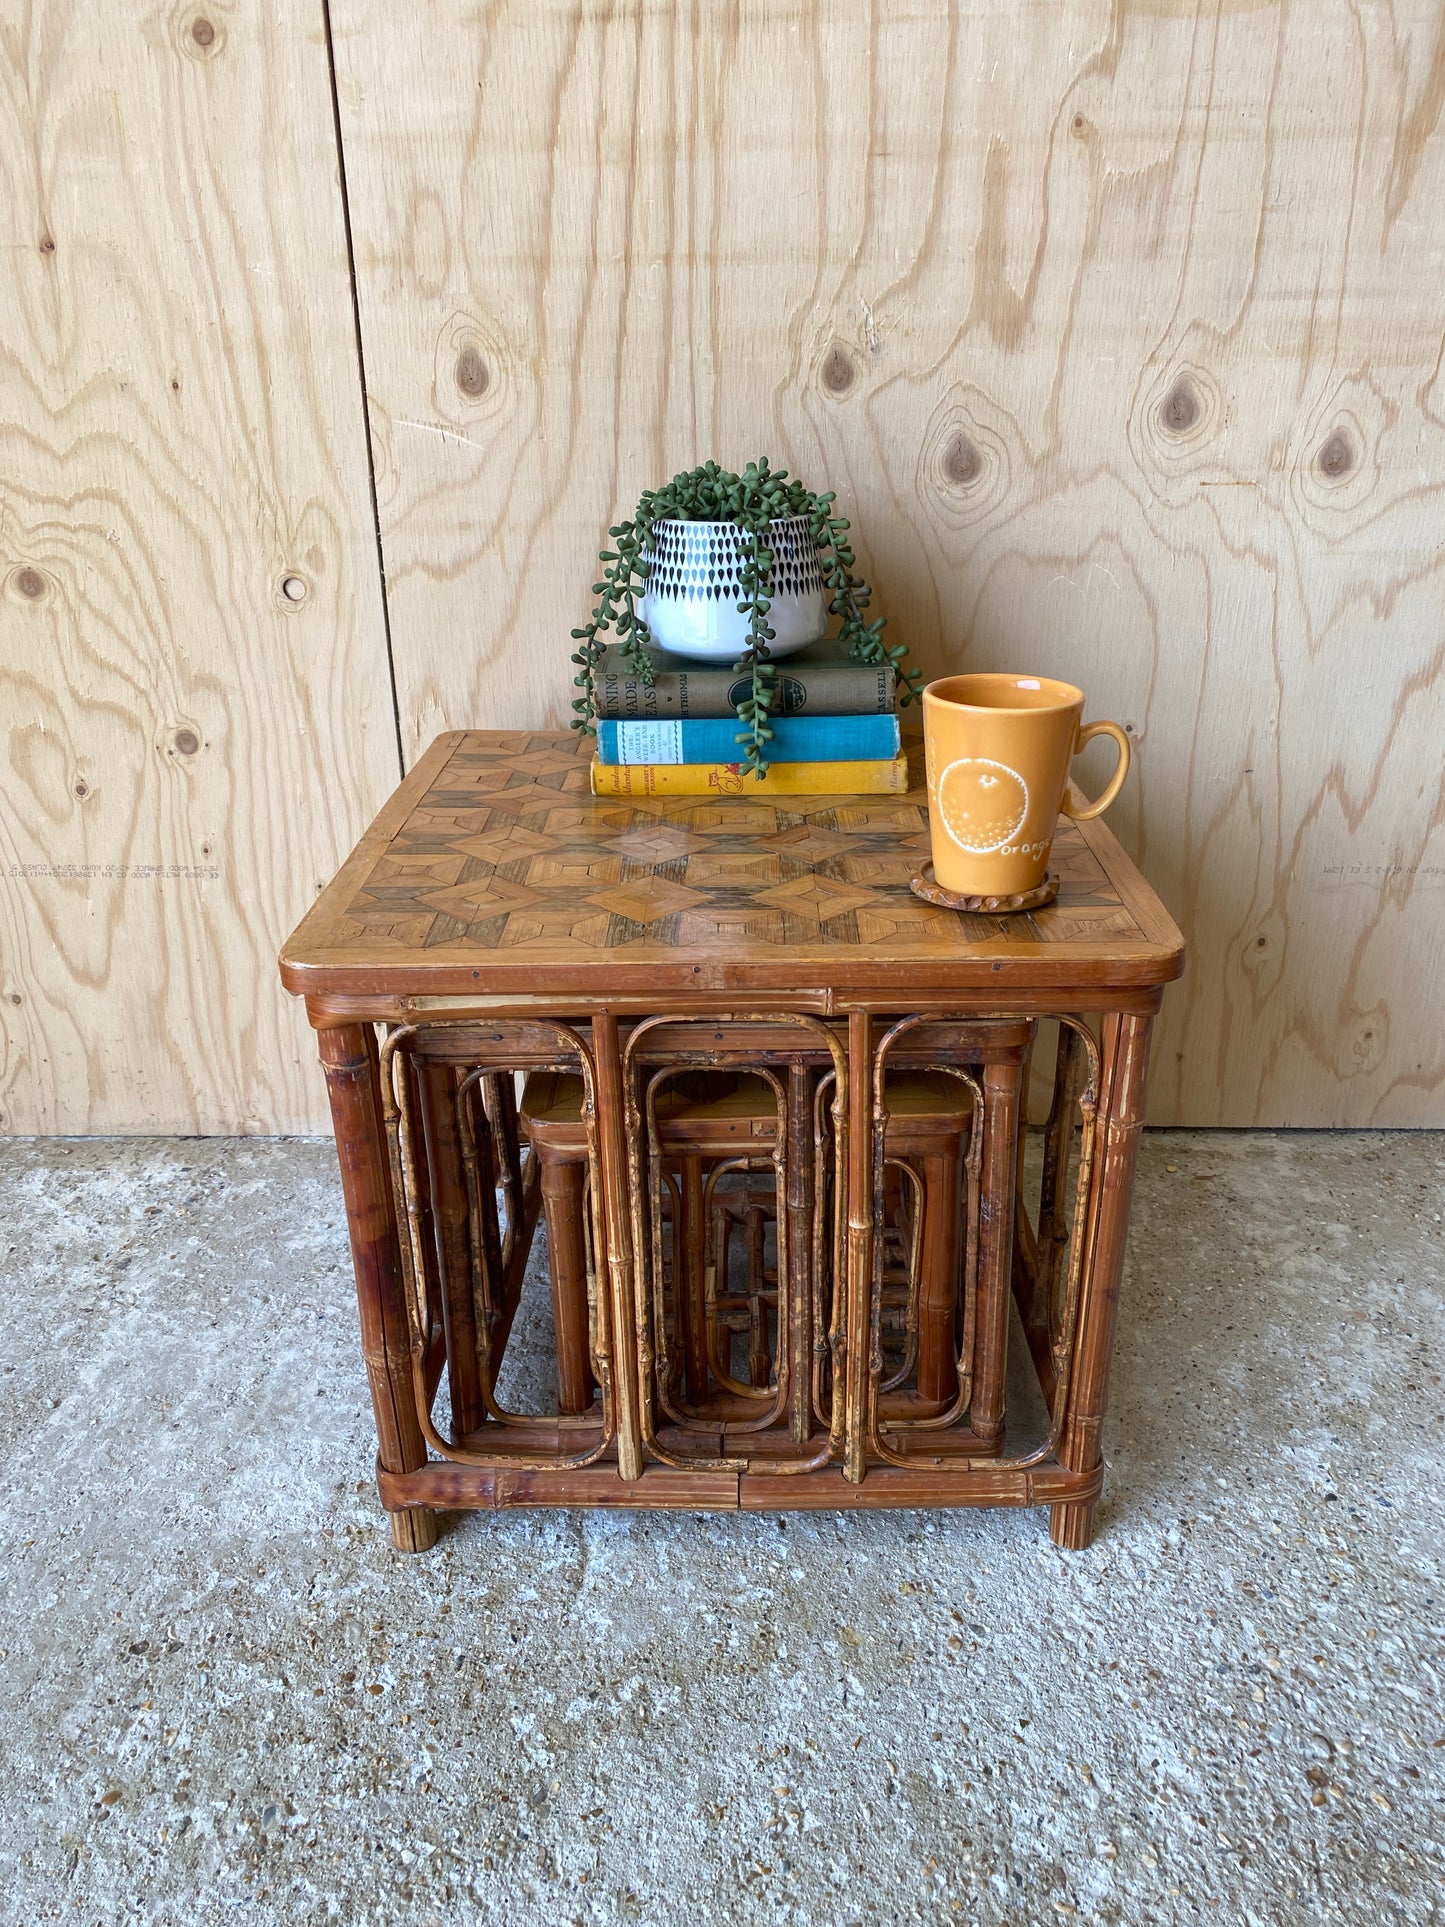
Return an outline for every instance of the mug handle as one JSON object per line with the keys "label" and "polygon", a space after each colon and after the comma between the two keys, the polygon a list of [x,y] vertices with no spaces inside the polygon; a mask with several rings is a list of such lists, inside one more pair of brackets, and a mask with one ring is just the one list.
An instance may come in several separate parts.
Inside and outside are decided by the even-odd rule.
{"label": "mug handle", "polygon": [[1129,738],[1121,726],[1111,721],[1096,721],[1080,728],[1076,740],[1074,755],[1078,754],[1088,742],[1100,735],[1109,735],[1115,740],[1119,752],[1116,770],[1104,791],[1094,802],[1079,806],[1071,805],[1067,790],[1060,804],[1061,813],[1077,821],[1090,820],[1101,815],[1115,800],[1125,781],[1130,767],[1131,749]]}

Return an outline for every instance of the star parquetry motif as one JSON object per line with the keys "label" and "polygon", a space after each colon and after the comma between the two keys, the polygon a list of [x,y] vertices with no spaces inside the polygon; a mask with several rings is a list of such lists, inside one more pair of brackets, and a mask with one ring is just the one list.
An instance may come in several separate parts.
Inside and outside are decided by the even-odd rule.
{"label": "star parquetry motif", "polygon": [[426,794],[402,823],[345,910],[343,923],[373,946],[495,949],[671,950],[691,944],[900,946],[937,955],[975,950],[1003,932],[1042,944],[1144,935],[1078,831],[1061,821],[1051,865],[1062,876],[1058,902],[1025,918],[964,917],[917,900],[908,883],[929,853],[927,808],[921,772],[907,797],[655,798],[643,803],[590,796],[588,773],[592,744],[568,734],[473,732],[459,738]]}

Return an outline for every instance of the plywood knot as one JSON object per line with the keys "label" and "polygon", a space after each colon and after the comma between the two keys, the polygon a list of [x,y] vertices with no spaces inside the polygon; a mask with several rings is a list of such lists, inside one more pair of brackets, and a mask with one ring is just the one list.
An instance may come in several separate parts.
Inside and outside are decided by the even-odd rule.
{"label": "plywood knot", "polygon": [[1316,469],[1327,482],[1337,482],[1346,478],[1356,465],[1357,454],[1350,438],[1343,428],[1336,428],[1320,449],[1316,459]]}
{"label": "plywood knot", "polygon": [[184,3],[177,11],[172,29],[175,47],[183,57],[198,62],[209,62],[223,50],[226,38],[225,21],[201,11],[190,13]]}
{"label": "plywood knot", "polygon": [[490,383],[490,374],[486,363],[475,343],[466,343],[456,361],[456,380],[458,388],[471,399],[477,399],[484,395]]}
{"label": "plywood knot", "polygon": [[[480,419],[493,417],[505,411],[510,401],[519,361],[499,324],[490,317],[456,311],[438,334],[434,351],[432,400],[436,420],[414,420],[402,415],[398,425],[412,432],[467,446],[470,438],[467,431]],[[463,431],[459,436],[440,424],[451,423]]]}
{"label": "plywood knot", "polygon": [[1217,442],[1228,421],[1228,407],[1218,379],[1200,362],[1172,357],[1167,365],[1145,370],[1129,415],[1129,441],[1137,460],[1165,497],[1179,503],[1193,499],[1204,477],[1218,475],[1222,461]]}
{"label": "plywood knot", "polygon": [[946,481],[957,487],[965,487],[975,481],[982,472],[984,464],[977,445],[960,429],[949,440],[940,459],[941,473]]}
{"label": "plywood knot", "polygon": [[835,340],[830,346],[823,359],[820,371],[820,377],[823,388],[832,397],[841,398],[852,389],[858,377],[858,367],[855,359],[842,342]]}
{"label": "plywood knot", "polygon": [[1173,437],[1184,436],[1198,421],[1202,412],[1198,396],[1186,375],[1180,375],[1169,389],[1159,409],[1159,419],[1162,432]]}

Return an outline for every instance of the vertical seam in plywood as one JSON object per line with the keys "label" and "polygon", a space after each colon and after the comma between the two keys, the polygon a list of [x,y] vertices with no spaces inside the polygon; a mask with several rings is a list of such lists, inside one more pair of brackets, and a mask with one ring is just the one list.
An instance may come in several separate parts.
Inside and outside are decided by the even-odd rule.
{"label": "vertical seam in plywood", "polygon": [[328,64],[338,176],[343,217],[367,469],[367,475],[381,593],[382,617],[399,771],[404,777],[406,770],[392,638],[385,562],[376,485],[365,363],[348,186],[337,83],[330,0],[321,0]]}

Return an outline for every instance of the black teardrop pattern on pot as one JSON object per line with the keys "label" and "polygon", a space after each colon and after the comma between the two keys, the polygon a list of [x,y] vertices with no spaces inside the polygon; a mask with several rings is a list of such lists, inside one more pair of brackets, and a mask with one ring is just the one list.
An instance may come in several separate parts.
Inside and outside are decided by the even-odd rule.
{"label": "black teardrop pattern on pot", "polygon": [[[653,595],[690,600],[740,600],[744,593],[739,573],[744,536],[734,524],[666,521],[654,525],[647,561],[649,569],[648,588]],[[822,594],[825,586],[819,554],[806,518],[793,518],[771,524],[766,541],[773,557],[770,596]]]}

